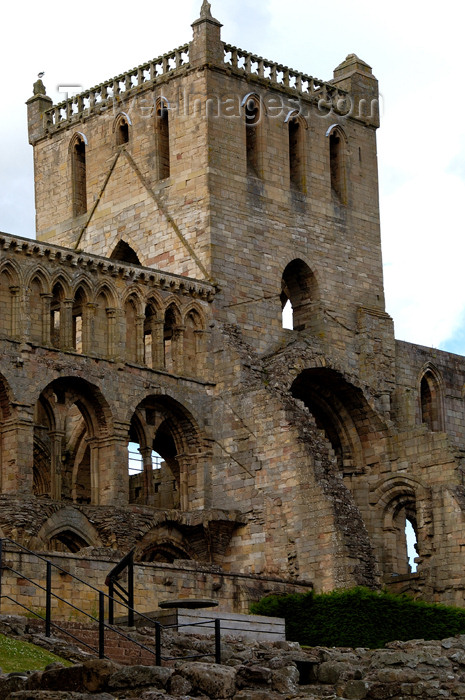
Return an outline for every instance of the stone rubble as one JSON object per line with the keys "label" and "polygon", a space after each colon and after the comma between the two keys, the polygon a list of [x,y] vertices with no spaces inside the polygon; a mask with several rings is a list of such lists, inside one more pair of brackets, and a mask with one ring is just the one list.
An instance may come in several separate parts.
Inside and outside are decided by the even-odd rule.
{"label": "stone rubble", "polygon": [[187,659],[192,653],[213,651],[213,641],[183,635],[173,632],[169,634],[169,643],[163,653],[177,658],[162,667],[150,666],[122,666],[111,661],[95,659],[60,640],[26,633],[26,625],[18,618],[3,616],[0,620],[0,631],[37,643],[78,663],[68,669],[56,662],[43,671],[0,674],[0,700],[129,700],[133,698],[149,700],[426,700],[445,698],[456,699],[465,698],[465,634],[439,641],[416,640],[391,642],[382,649],[371,650],[362,648],[302,648],[295,642],[245,642],[229,637],[222,641],[222,665]]}

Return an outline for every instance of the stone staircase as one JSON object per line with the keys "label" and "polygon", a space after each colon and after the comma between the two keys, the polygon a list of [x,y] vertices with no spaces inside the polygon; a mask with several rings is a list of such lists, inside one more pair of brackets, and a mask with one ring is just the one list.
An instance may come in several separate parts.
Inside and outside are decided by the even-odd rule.
{"label": "stone staircase", "polygon": [[[126,665],[155,665],[155,655],[146,650],[115,632],[105,629],[105,656],[118,663]],[[56,621],[65,632],[52,627],[52,634],[66,642],[74,644],[87,654],[98,657],[99,630],[97,624],[93,623],[74,621]],[[40,620],[30,620],[27,625],[30,633],[42,634],[44,630],[44,623]],[[150,648],[156,649],[154,639],[144,635],[143,643]],[[131,637],[131,632],[125,629],[120,630]],[[72,635],[80,640],[73,639]]]}

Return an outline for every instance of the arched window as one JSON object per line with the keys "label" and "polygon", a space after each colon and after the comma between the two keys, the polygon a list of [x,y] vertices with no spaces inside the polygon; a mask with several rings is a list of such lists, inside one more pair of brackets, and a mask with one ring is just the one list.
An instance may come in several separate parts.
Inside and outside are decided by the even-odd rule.
{"label": "arched window", "polygon": [[137,362],[137,331],[138,327],[137,320],[137,306],[136,301],[132,296],[126,301],[124,309],[125,311],[126,332],[125,355],[128,362]]}
{"label": "arched window", "polygon": [[329,138],[329,154],[330,172],[331,190],[337,197],[342,204],[347,204],[347,186],[346,163],[346,138],[342,129],[338,125],[334,125],[328,129],[327,134]]}
{"label": "arched window", "polygon": [[184,368],[186,375],[195,376],[200,373],[203,363],[203,354],[204,350],[203,343],[204,333],[202,319],[199,313],[194,308],[186,314],[184,325],[184,335],[183,352]]}
{"label": "arched window", "polygon": [[391,570],[387,573],[402,575],[416,572],[417,564],[413,560],[418,556],[417,519],[415,497],[404,494],[390,504],[389,525],[385,526],[385,543],[387,559],[386,563]]}
{"label": "arched window", "polygon": [[292,188],[299,191],[305,191],[305,130],[307,126],[304,119],[299,118],[298,113],[291,113],[286,120],[288,128],[289,164],[290,183]]}
{"label": "arched window", "polygon": [[126,114],[121,114],[116,118],[114,127],[115,137],[115,142],[117,146],[123,145],[129,142],[129,119]]}
{"label": "arched window", "polygon": [[84,317],[87,300],[86,296],[82,288],[79,288],[76,292],[74,298],[72,310],[72,346],[76,352],[81,354],[85,352],[84,345]]}
{"label": "arched window", "polygon": [[175,305],[171,304],[168,308],[165,313],[163,334],[164,352],[164,363],[165,369],[169,372],[177,372],[182,365],[182,347],[179,341],[180,335],[180,326],[179,315],[176,309]]}
{"label": "arched window", "polygon": [[156,133],[157,143],[158,165],[158,179],[162,180],[170,176],[170,151],[169,128],[169,103],[165,98],[161,97],[157,99],[156,108]]}
{"label": "arched window", "polygon": [[114,332],[115,310],[111,307],[108,294],[105,290],[101,290],[97,296],[94,315],[94,321],[92,337],[92,350],[98,355],[105,357],[113,357],[114,353]]}
{"label": "arched window", "polygon": [[144,330],[144,364],[148,367],[153,368],[157,366],[156,360],[155,335],[155,330],[154,326],[156,318],[156,314],[154,309],[151,304],[148,304],[145,309]]}
{"label": "arched window", "polygon": [[72,182],[72,196],[73,216],[77,217],[83,214],[87,211],[87,195],[86,172],[86,141],[83,134],[77,133],[74,137],[71,143],[71,160]]}
{"label": "arched window", "polygon": [[59,282],[54,285],[52,292],[52,297],[50,307],[50,337],[51,345],[57,348],[62,347],[64,343],[63,339],[64,335],[64,299],[65,297],[63,288]]}
{"label": "arched window", "polygon": [[0,320],[0,328],[3,333],[8,336],[11,336],[13,331],[13,298],[11,292],[12,283],[13,281],[9,272],[5,269],[0,272],[0,303],[1,307]]}
{"label": "arched window", "polygon": [[30,316],[29,338],[32,343],[42,344],[44,341],[43,314],[44,310],[43,293],[43,285],[41,279],[36,276],[30,281],[28,289],[28,305]]}
{"label": "arched window", "polygon": [[283,272],[282,281],[281,303],[283,312],[283,327],[289,328],[290,327],[295,330],[303,330],[309,327],[312,319],[312,306],[318,297],[318,290],[316,280],[314,274],[306,263],[300,259],[296,259],[289,263]]}
{"label": "arched window", "polygon": [[420,382],[420,408],[421,422],[427,425],[429,431],[440,431],[444,430],[442,388],[441,377],[435,368],[430,366],[425,369],[422,375]]}
{"label": "arched window", "polygon": [[245,118],[246,142],[246,151],[247,173],[255,177],[261,177],[261,163],[260,134],[259,126],[261,121],[261,106],[259,97],[251,94],[244,99],[243,103]]}

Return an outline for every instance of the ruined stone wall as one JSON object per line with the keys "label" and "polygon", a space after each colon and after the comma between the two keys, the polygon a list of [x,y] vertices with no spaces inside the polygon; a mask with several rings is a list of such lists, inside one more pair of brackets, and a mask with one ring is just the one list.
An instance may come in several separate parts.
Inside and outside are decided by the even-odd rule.
{"label": "ruined stone wall", "polygon": [[[143,614],[157,611],[159,602],[164,600],[202,598],[217,601],[221,612],[249,613],[250,604],[271,593],[280,594],[308,592],[312,584],[273,577],[260,577],[247,574],[225,572],[221,567],[189,561],[178,561],[172,565],[165,562],[136,564],[134,568],[134,608]],[[61,620],[85,619],[84,615],[66,603],[71,603],[85,613],[98,617],[99,590],[108,593],[105,578],[115,565],[117,558],[101,551],[83,551],[78,555],[49,553],[45,555],[52,564],[52,619]],[[4,561],[17,573],[4,569],[2,577],[2,595],[12,597],[42,616],[45,610],[45,593],[36,586],[46,586],[46,563],[31,554],[12,552],[6,547],[4,553]],[[2,614],[20,614],[20,607],[5,598],[2,602]],[[115,616],[124,617],[127,613],[123,606],[115,605]],[[127,579],[124,574],[120,583],[124,588],[127,584]],[[108,601],[105,605],[106,617],[108,613]],[[89,586],[83,585],[78,579],[85,582]],[[66,601],[59,601],[58,596]]]}

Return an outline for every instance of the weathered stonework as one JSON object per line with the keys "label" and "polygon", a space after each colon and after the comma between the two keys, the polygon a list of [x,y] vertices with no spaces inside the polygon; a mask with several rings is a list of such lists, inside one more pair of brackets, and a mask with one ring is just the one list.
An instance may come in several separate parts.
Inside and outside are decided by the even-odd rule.
{"label": "weathered stonework", "polygon": [[[392,320],[385,311],[380,240],[376,148],[378,86],[369,66],[353,54],[336,68],[333,81],[323,82],[223,43],[220,24],[204,5],[191,43],[55,106],[38,80],[28,104],[29,139],[34,149],[37,225],[37,242],[0,233],[0,295],[1,527],[4,534],[33,549],[75,553],[89,547],[127,552],[133,546],[141,563],[188,561],[231,575],[272,578],[325,590],[361,584],[377,587],[383,583],[434,600],[464,604],[465,489],[463,485],[465,359],[395,340]],[[409,519],[418,537],[418,573],[410,574],[404,531]],[[293,331],[282,328],[282,308],[289,301],[293,310]],[[227,593],[224,608],[246,608]],[[128,459],[128,442],[141,456]]]}

